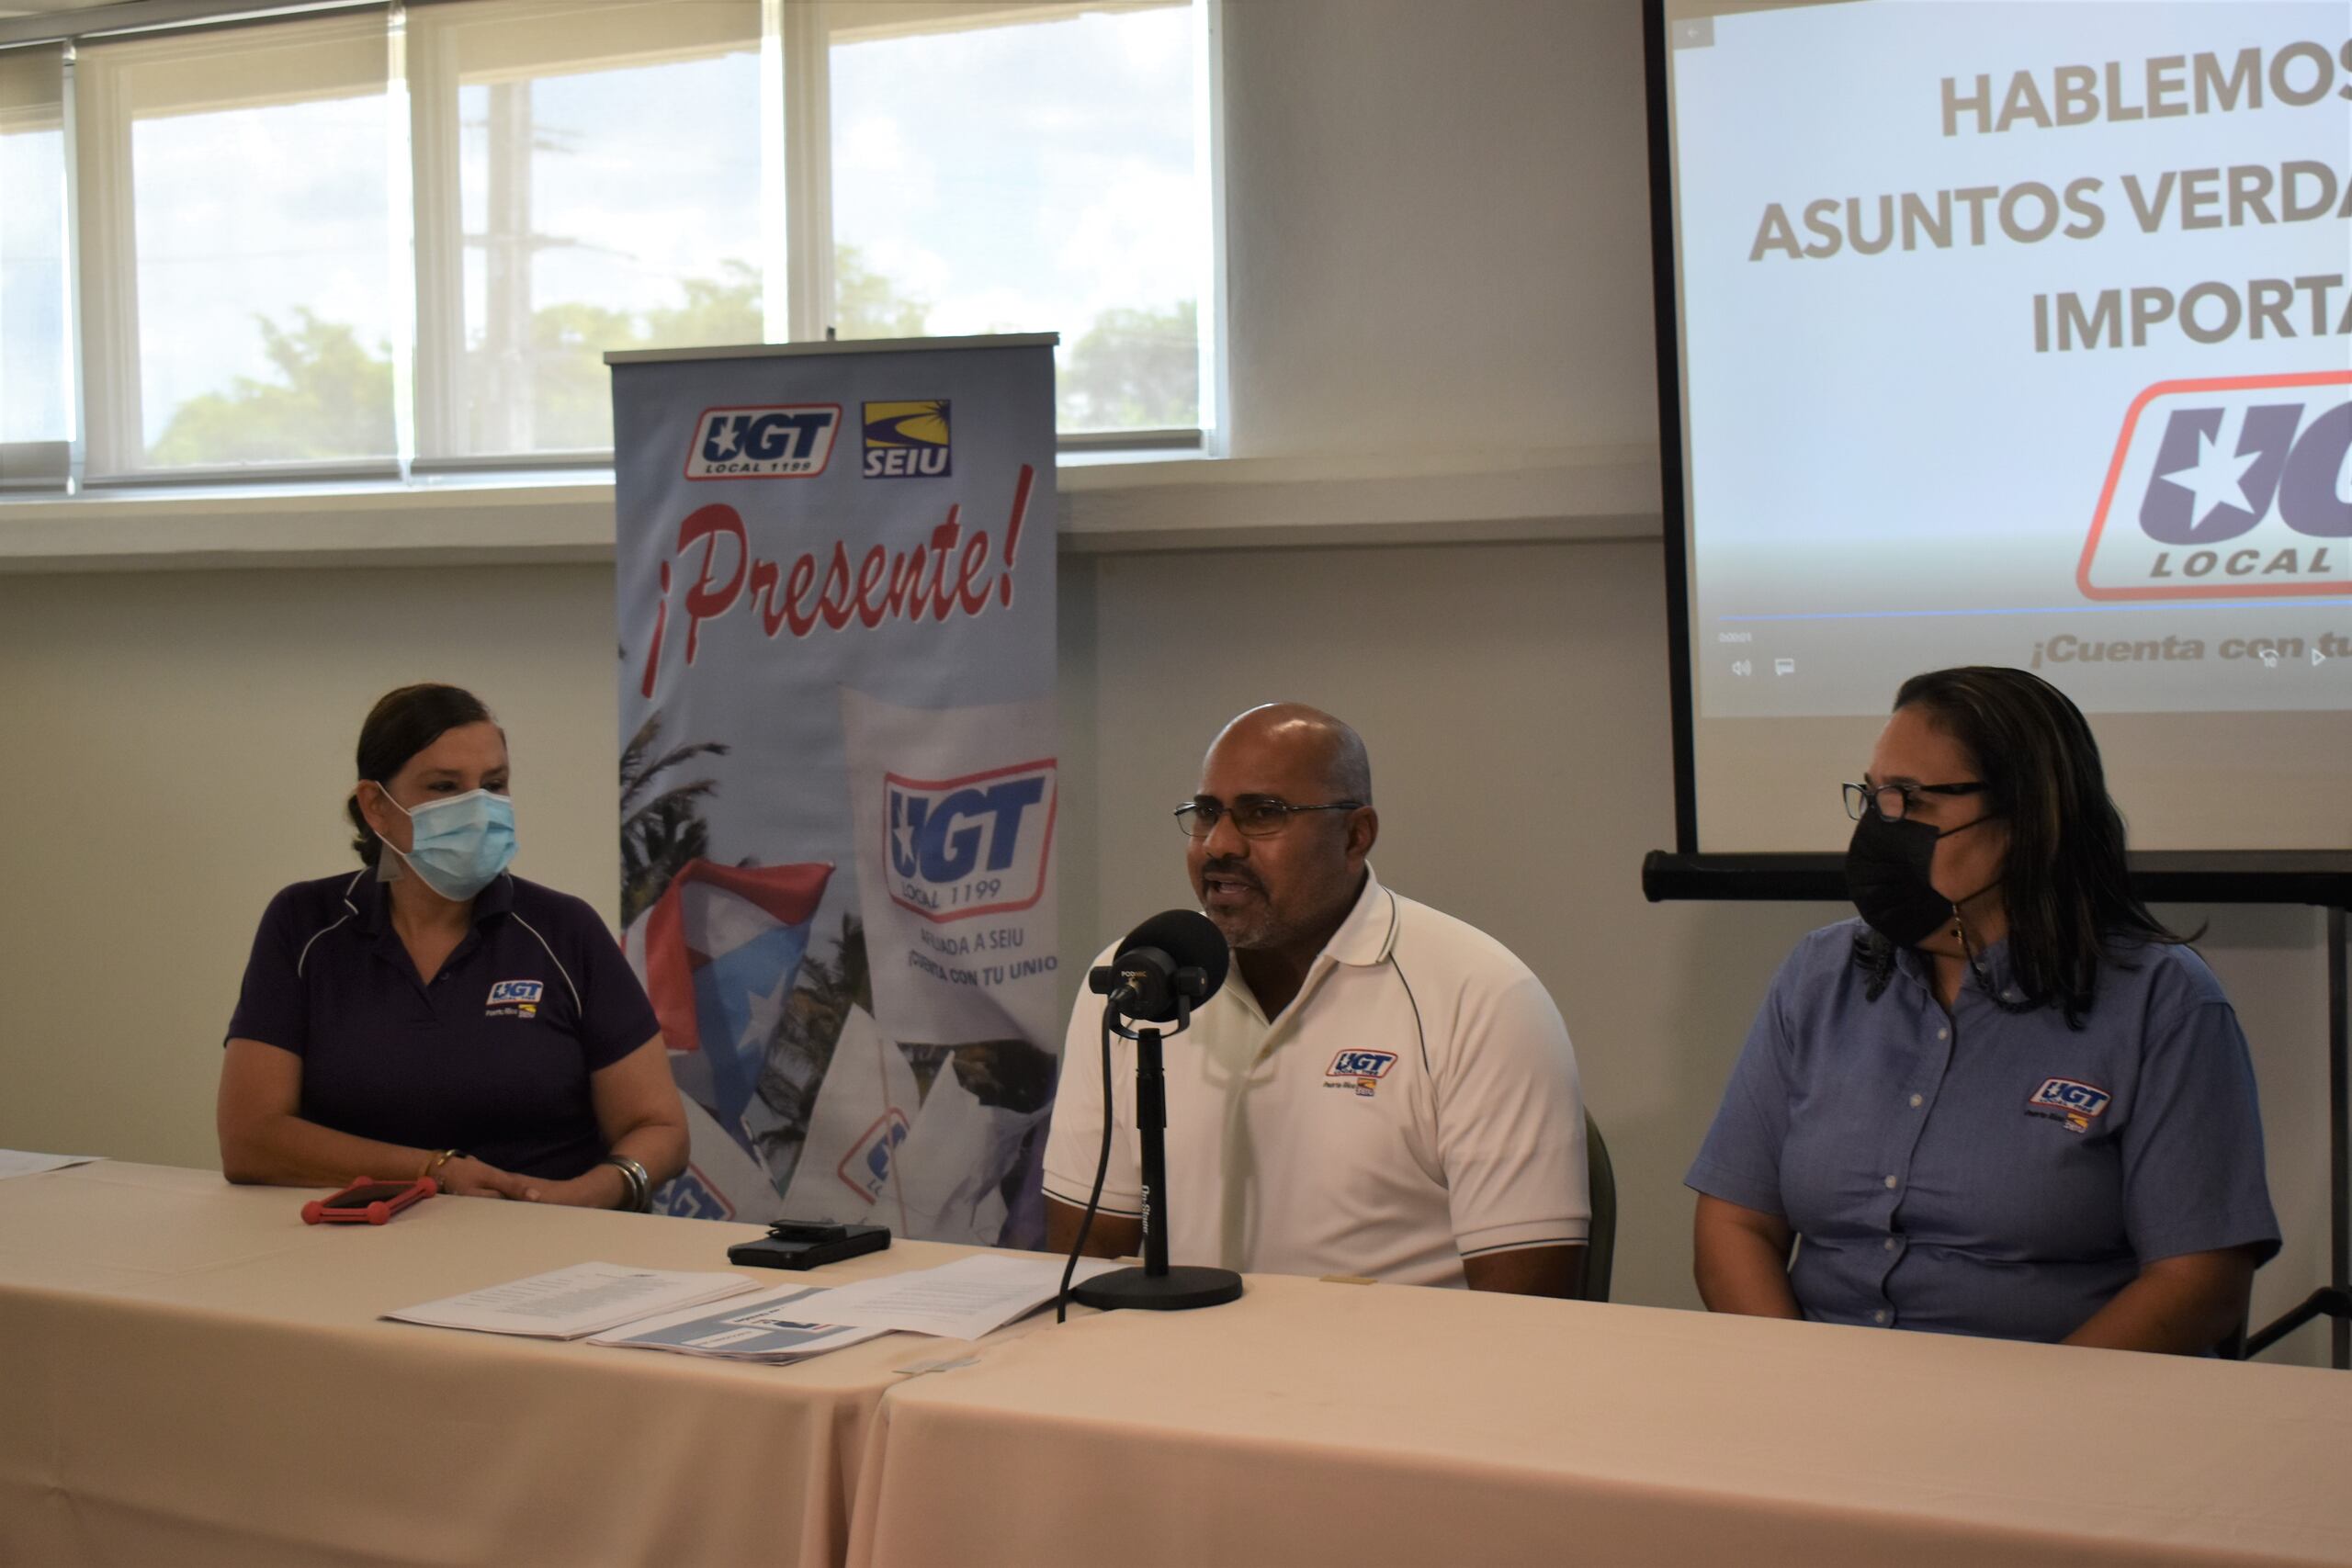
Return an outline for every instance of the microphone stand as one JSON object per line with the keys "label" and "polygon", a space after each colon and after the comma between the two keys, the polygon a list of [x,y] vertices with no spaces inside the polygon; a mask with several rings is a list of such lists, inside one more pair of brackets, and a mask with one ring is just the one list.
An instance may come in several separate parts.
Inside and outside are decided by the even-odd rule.
{"label": "microphone stand", "polygon": [[[1076,1286],[1070,1299],[1099,1310],[1126,1309],[1176,1311],[1220,1304],[1238,1299],[1243,1290],[1240,1274],[1218,1268],[1170,1265],[1165,1166],[1166,1097],[1161,1031],[1148,1024],[1132,1031],[1117,1021],[1125,1015],[1116,994],[1106,1002],[1106,1022],[1114,1032],[1137,1043],[1136,1120],[1140,1146],[1144,1264],[1102,1274]],[[1174,1033],[1189,1026],[1191,1000],[1179,991]]]}

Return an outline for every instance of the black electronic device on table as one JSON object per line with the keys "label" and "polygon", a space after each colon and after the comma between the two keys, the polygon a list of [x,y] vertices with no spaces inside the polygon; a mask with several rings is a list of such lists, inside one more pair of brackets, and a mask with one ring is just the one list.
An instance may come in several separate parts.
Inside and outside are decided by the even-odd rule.
{"label": "black electronic device on table", "polygon": [[802,1270],[889,1247],[892,1235],[887,1226],[815,1222],[777,1221],[770,1224],[767,1237],[729,1247],[729,1262],[740,1265]]}

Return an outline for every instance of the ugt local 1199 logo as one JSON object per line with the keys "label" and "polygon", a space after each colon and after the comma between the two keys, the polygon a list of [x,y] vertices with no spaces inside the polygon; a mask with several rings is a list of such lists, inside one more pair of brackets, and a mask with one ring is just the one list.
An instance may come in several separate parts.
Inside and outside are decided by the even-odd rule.
{"label": "ugt local 1199 logo", "polygon": [[934,922],[1031,908],[1045,888],[1057,805],[1055,760],[1048,759],[947,780],[924,781],[885,773],[888,881],[891,901]]}
{"label": "ugt local 1199 logo", "polygon": [[827,466],[842,416],[838,403],[719,407],[702,410],[690,442],[683,477],[689,480],[807,478],[821,474]]}
{"label": "ugt local 1199 logo", "polygon": [[2168,381],[2147,388],[2129,409],[2076,573],[2081,592],[2094,600],[2149,600],[2340,593],[2352,587],[2352,370]]}

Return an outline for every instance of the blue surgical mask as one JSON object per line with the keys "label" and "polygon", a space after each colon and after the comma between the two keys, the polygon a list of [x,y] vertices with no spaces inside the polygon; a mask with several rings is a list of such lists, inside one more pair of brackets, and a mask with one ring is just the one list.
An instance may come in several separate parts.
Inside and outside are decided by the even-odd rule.
{"label": "blue surgical mask", "polygon": [[470,900],[508,867],[516,851],[513,805],[506,796],[481,790],[428,802],[412,810],[401,807],[386,789],[382,797],[408,816],[413,827],[413,845],[405,854],[386,840],[384,844],[435,892],[454,903]]}

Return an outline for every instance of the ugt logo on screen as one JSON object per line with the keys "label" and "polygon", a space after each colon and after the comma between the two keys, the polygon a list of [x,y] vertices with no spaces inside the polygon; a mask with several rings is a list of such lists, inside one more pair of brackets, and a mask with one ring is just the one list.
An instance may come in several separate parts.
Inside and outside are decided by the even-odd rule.
{"label": "ugt logo on screen", "polygon": [[885,773],[888,883],[892,902],[937,922],[1035,906],[1045,886],[1056,807],[1057,761],[1048,759],[950,780],[922,781]]}
{"label": "ugt logo on screen", "polygon": [[870,401],[863,404],[864,478],[943,478],[953,471],[949,400],[936,399],[909,401]]}
{"label": "ugt logo on screen", "polygon": [[2143,600],[2342,593],[2352,580],[2352,371],[2161,382],[2145,389],[2129,409],[2077,570],[2078,587],[2092,600]]}
{"label": "ugt logo on screen", "polygon": [[812,477],[825,471],[842,418],[841,405],[832,403],[713,408],[700,413],[686,459],[684,477],[691,480],[730,479],[777,479]]}

